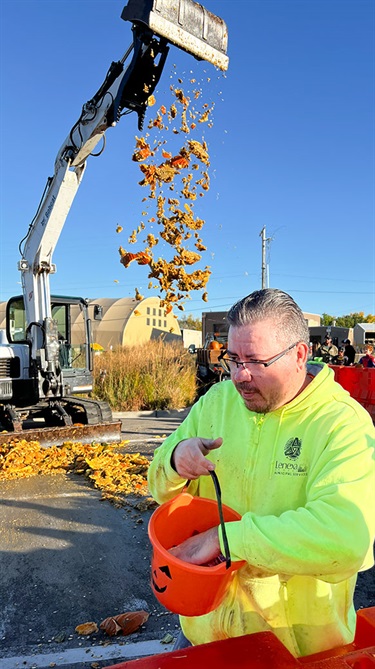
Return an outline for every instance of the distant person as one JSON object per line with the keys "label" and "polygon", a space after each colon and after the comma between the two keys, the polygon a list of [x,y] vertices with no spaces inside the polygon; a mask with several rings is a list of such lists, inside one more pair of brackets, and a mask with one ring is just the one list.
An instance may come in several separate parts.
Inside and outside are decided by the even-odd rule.
{"label": "distant person", "polygon": [[318,356],[316,352],[319,347],[320,347],[320,342],[319,344],[316,340],[315,342],[314,340],[312,349],[313,355],[313,359]]}
{"label": "distant person", "polygon": [[324,338],[324,342],[318,348],[314,357],[321,358],[323,362],[328,363],[332,363],[333,358],[335,358],[338,354],[338,349],[332,342],[332,337],[327,333]]}
{"label": "distant person", "polygon": [[332,360],[332,364],[337,365],[347,365],[347,358],[345,354],[345,351],[344,347],[339,347],[338,351],[338,355],[334,358]]}
{"label": "distant person", "polygon": [[351,344],[351,343],[350,339],[346,339],[342,342],[345,346],[345,356],[347,360],[345,363],[347,365],[353,365],[355,361],[356,350],[355,349]]}
{"label": "distant person", "polygon": [[372,356],[373,350],[373,346],[371,345],[366,345],[364,351],[365,355],[359,360],[359,364],[363,366],[365,368],[375,368],[375,359],[373,355]]}

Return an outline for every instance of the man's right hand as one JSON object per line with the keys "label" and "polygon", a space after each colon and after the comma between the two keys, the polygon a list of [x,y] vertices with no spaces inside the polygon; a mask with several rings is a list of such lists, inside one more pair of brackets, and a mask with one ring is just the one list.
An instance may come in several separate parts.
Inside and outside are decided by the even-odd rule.
{"label": "man's right hand", "polygon": [[219,437],[215,439],[208,439],[195,437],[181,441],[175,448],[171,457],[171,463],[176,472],[183,478],[190,480],[196,479],[202,475],[209,475],[210,471],[215,470],[215,465],[205,457],[211,450],[218,448],[222,445],[223,439]]}

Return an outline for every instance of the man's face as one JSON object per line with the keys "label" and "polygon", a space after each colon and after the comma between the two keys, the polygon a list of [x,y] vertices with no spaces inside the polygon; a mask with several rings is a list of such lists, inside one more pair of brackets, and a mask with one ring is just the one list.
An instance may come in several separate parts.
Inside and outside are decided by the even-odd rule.
{"label": "man's face", "polygon": [[330,337],[326,337],[325,340],[325,345],[330,346],[332,342],[332,339]]}
{"label": "man's face", "polygon": [[[293,399],[299,392],[306,378],[306,370],[305,366],[308,353],[308,347],[306,343],[300,342],[295,347],[268,367],[257,364],[253,364],[245,368],[241,366],[237,369],[232,367],[231,378],[237,390],[243,399],[246,407],[250,410],[259,413],[266,413],[282,406]],[[290,342],[278,337],[275,331],[275,323],[270,318],[250,324],[238,327],[230,326],[228,336],[228,356],[238,361],[259,360],[266,360],[275,356],[295,342]]]}

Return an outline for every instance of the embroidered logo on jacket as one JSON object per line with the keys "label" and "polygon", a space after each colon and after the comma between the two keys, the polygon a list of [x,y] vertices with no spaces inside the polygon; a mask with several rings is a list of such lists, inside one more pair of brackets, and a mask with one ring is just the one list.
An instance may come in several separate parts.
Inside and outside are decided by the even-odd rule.
{"label": "embroidered logo on jacket", "polygon": [[276,460],[275,463],[274,473],[279,475],[298,476],[307,476],[307,465],[297,461],[301,454],[302,444],[302,440],[296,436],[288,440],[284,446],[284,453],[286,460],[282,461]]}
{"label": "embroidered logo on jacket", "polygon": [[297,437],[288,440],[284,448],[284,453],[287,458],[294,461],[300,456],[302,444],[301,440]]}

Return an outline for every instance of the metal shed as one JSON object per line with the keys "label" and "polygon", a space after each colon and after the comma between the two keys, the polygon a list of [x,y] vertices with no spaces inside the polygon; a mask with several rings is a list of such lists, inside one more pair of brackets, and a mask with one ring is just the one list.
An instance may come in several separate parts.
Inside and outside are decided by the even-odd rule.
{"label": "metal shed", "polygon": [[375,344],[375,323],[357,323],[353,329],[354,339],[357,346],[363,346],[367,343]]}

